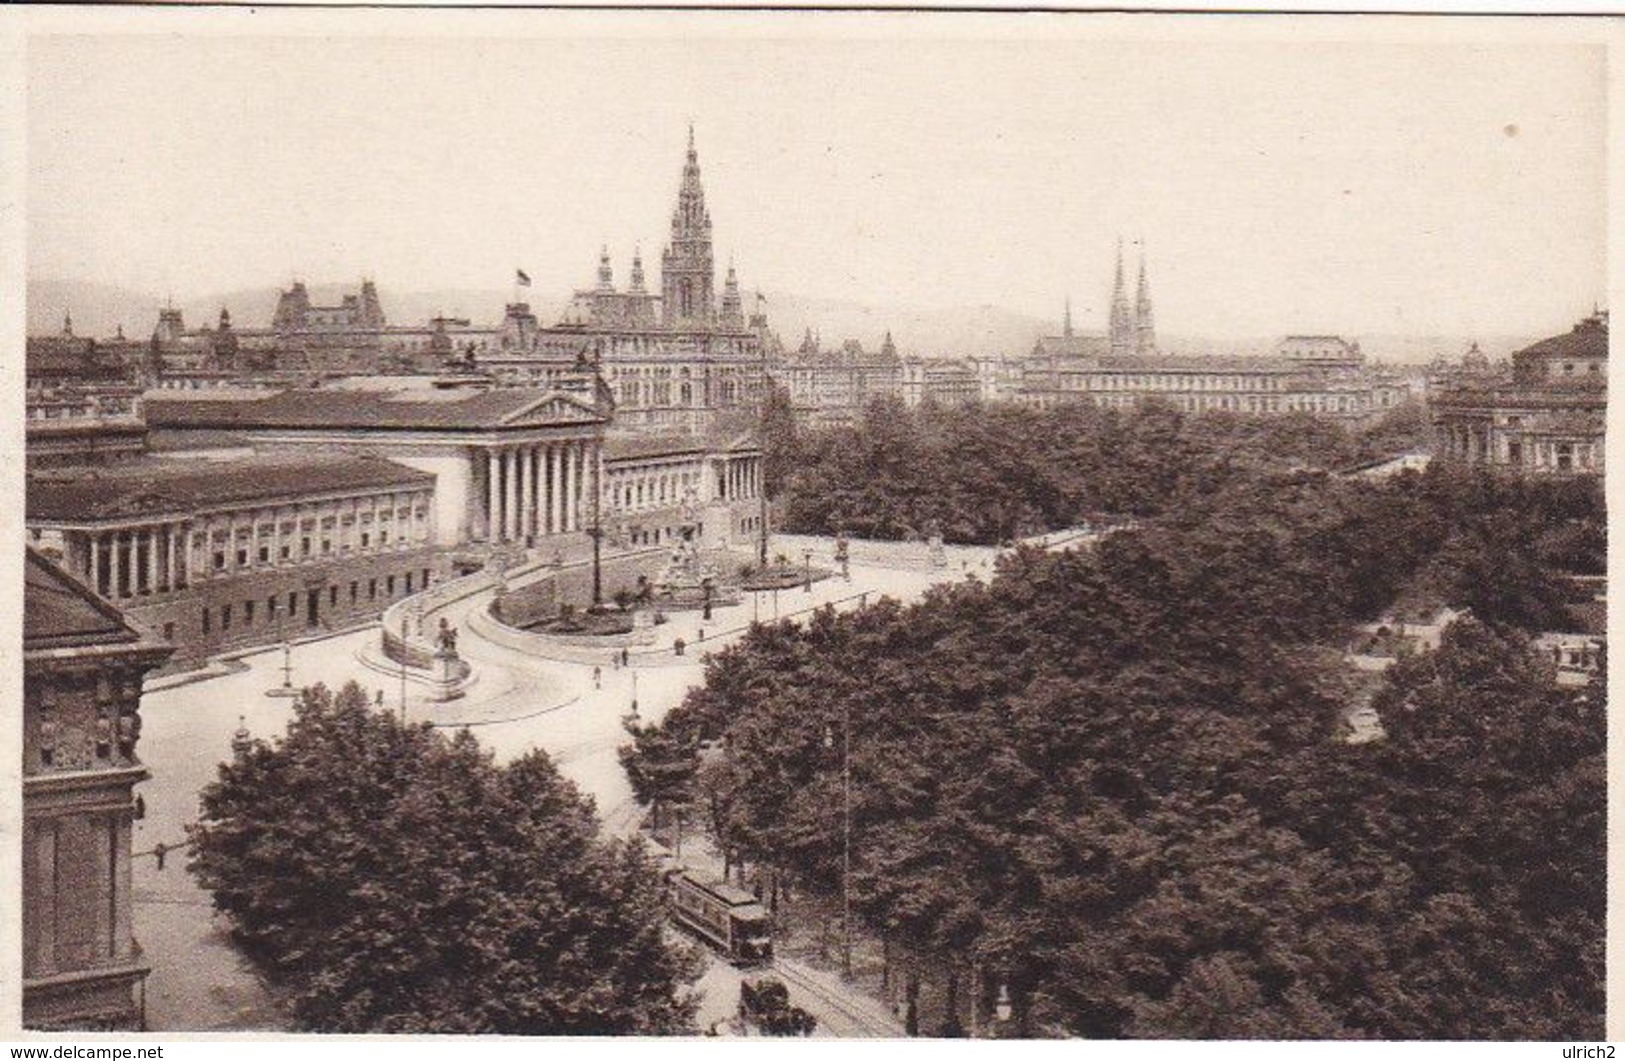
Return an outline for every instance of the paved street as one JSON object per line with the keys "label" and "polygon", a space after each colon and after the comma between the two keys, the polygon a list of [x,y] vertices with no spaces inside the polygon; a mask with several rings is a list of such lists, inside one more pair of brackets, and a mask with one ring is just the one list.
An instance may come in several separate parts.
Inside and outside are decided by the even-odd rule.
{"label": "paved street", "polygon": [[[136,932],[154,969],[147,986],[147,1018],[153,1030],[215,1030],[278,1027],[264,992],[224,937],[222,924],[184,870],[184,851],[170,852],[161,871],[150,852],[159,841],[172,846],[184,842],[184,825],[196,817],[198,791],[215,776],[216,764],[229,757],[231,736],[241,723],[256,737],[280,734],[291,714],[291,701],[264,695],[282,682],[283,652],[277,647],[245,658],[242,672],[150,691],[143,699],[142,756],[154,777],[140,787],[148,811],[134,833]],[[451,618],[465,632],[458,646],[477,677],[465,698],[449,704],[428,704],[409,685],[406,707],[409,719],[431,718],[444,726],[468,726],[503,761],[536,747],[547,749],[567,777],[594,799],[608,831],[623,835],[636,828],[637,810],[615,752],[626,739],[621,722],[632,701],[634,674],[640,718],[656,722],[703,678],[702,651],[735,640],[756,614],[767,620],[774,615],[774,593],[746,594],[743,605],[717,610],[709,624],[697,612],[676,614],[659,629],[661,646],[683,637],[693,660],[617,670],[605,666],[595,689],[591,665],[539,661],[467,634],[465,614],[490,602],[485,594],[459,604]],[[993,550],[950,547],[943,569],[900,570],[852,564],[850,583],[837,576],[776,594],[778,612],[785,615],[866,593],[913,601],[933,583],[974,572],[987,578]],[[291,658],[295,686],[324,682],[333,688],[353,679],[372,691],[382,689],[390,709],[400,708],[400,684],[358,663],[357,651],[377,636],[376,627],[293,646]],[[737,975],[720,965],[701,982],[725,997],[708,997],[702,1015],[729,1013],[737,999]],[[834,570],[830,541],[811,541],[813,567]],[[818,1014],[815,1000],[795,1001]],[[807,539],[795,539],[797,559]],[[837,606],[855,609],[857,599]]]}

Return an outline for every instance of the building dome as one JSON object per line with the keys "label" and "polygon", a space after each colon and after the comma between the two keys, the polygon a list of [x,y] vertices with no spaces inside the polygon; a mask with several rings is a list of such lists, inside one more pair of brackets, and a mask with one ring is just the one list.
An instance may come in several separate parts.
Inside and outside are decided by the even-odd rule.
{"label": "building dome", "polygon": [[1598,311],[1580,321],[1568,332],[1542,340],[1512,354],[1514,377],[1521,382],[1541,382],[1547,384],[1580,384],[1601,386],[1605,383],[1608,352],[1608,316],[1606,311]]}

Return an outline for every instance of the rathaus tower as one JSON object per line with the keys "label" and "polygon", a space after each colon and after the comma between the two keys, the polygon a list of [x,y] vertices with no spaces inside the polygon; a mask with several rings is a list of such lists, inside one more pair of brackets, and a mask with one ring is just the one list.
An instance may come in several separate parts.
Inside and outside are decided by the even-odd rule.
{"label": "rathaus tower", "polygon": [[714,281],[711,223],[705,204],[693,134],[690,125],[687,158],[672,223],[671,240],[664,253],[662,265],[663,322],[668,328],[689,329],[709,329],[714,323],[713,285]]}

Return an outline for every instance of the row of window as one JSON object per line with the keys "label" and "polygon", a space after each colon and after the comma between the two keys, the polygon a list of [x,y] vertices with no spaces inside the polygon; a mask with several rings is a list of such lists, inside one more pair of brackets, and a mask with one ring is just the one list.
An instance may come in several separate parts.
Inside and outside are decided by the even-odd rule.
{"label": "row of window", "polygon": [[[376,530],[359,530],[358,541],[334,540],[334,531],[346,531],[344,538],[356,537],[355,526],[373,527],[372,512],[339,516],[309,517],[296,521],[283,521],[280,526],[284,539],[279,546],[274,544],[277,528],[276,523],[265,523],[236,529],[235,534],[227,530],[215,530],[209,536],[212,548],[209,565],[214,572],[225,572],[229,566],[244,568],[347,553],[353,549],[386,548],[393,542],[398,547],[408,544],[410,535],[423,542],[428,536],[426,502],[415,507],[405,507],[379,512]],[[397,519],[409,524],[415,516],[417,523],[393,534],[385,523]],[[194,551],[203,535],[194,535]],[[235,550],[228,545],[235,537]],[[319,538],[310,532],[321,532]]]}
{"label": "row of window", "polygon": [[[309,535],[299,538],[298,559],[306,559],[314,555],[329,556],[335,552],[332,537],[321,537],[319,553],[314,548],[314,541]],[[255,553],[256,563],[262,567],[271,564],[272,546],[261,543]],[[213,569],[218,572],[226,570],[228,552],[216,549],[212,556]],[[249,566],[250,549],[238,548],[235,553],[235,566],[240,568]],[[279,562],[286,562],[295,558],[292,545],[286,542],[281,545],[278,555]],[[379,528],[377,540],[380,547],[388,546],[391,539],[389,528]],[[371,547],[373,533],[364,531],[356,548],[365,550]],[[352,547],[347,543],[342,543],[338,552],[347,552]],[[396,545],[406,545],[406,538],[396,538]]]}
{"label": "row of window", "polygon": [[677,503],[690,489],[698,491],[699,475],[697,471],[690,470],[652,476],[642,476],[629,483],[615,482],[620,476],[612,477],[610,491],[611,504],[626,510],[667,503]]}
{"label": "row of window", "polygon": [[1182,374],[1140,374],[1118,375],[1094,373],[1065,374],[1069,384],[1068,389],[1095,390],[1099,389],[1112,390],[1152,388],[1162,390],[1192,390],[1203,391],[1226,390],[1281,390],[1287,381],[1280,376],[1197,376]]}
{"label": "row of window", "polygon": [[[280,594],[265,597],[262,625],[276,625],[284,616],[297,617],[302,596],[304,597],[306,626],[316,626],[321,622],[324,595],[326,609],[339,607],[342,587],[335,583],[327,586],[325,595],[318,589],[288,591],[286,598],[286,611],[279,614]],[[223,633],[234,629],[248,629],[255,625],[260,602],[255,598],[213,607],[204,605],[200,610],[201,633],[209,635],[217,628]],[[365,587],[365,601],[376,604],[382,591],[384,601],[392,600],[399,590],[402,596],[408,596],[430,585],[430,569],[424,568],[416,572],[410,571],[398,578],[395,574],[367,579]],[[352,608],[362,602],[362,580],[352,580],[348,587],[347,602]],[[164,637],[172,641],[174,637],[174,622],[165,622],[163,628]]]}

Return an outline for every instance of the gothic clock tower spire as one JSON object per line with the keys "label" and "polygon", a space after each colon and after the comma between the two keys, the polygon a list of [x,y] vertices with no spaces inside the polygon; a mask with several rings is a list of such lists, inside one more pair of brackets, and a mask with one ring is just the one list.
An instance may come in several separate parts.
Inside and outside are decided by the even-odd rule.
{"label": "gothic clock tower spire", "polygon": [[662,260],[662,302],[664,324],[671,328],[710,328],[714,322],[714,270],[710,219],[705,203],[691,123],[689,130],[688,149],[676,206],[673,212],[671,238]]}

